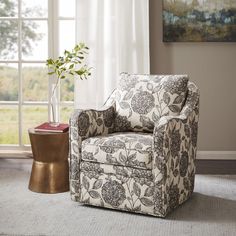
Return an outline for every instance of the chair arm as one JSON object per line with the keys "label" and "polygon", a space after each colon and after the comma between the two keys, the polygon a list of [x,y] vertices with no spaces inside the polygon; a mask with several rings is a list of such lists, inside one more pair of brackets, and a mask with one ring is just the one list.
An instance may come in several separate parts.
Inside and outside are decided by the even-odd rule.
{"label": "chair arm", "polygon": [[153,148],[155,153],[159,156],[165,157],[166,162],[168,157],[176,158],[182,152],[186,150],[190,150],[192,148],[196,148],[197,144],[198,119],[198,113],[194,110],[186,116],[185,114],[181,114],[178,116],[165,116],[161,118],[154,128],[153,135]]}
{"label": "chair arm", "polygon": [[92,110],[94,109],[86,110],[75,110],[70,119],[69,126],[70,127],[69,132],[69,138],[70,136],[69,145],[70,171],[70,179],[71,195],[73,200],[76,200],[79,196],[80,191],[79,190],[79,168],[81,157],[81,150],[82,142],[85,138],[112,133],[114,129],[115,104],[115,103],[108,107],[104,107],[104,108],[100,110]]}
{"label": "chair arm", "polygon": [[197,140],[199,105],[199,101],[198,99],[192,108],[192,99],[183,109],[180,115],[175,117],[173,116],[166,116],[161,118],[154,128],[153,137],[153,161],[154,191],[154,208],[157,212],[161,212],[165,215],[174,208],[189,198],[193,191],[194,186],[195,166],[194,162],[196,155],[197,147]]}

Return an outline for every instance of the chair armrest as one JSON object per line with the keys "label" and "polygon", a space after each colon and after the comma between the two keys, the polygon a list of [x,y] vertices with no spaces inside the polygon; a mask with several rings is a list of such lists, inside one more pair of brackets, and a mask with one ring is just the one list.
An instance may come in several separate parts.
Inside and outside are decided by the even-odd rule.
{"label": "chair armrest", "polygon": [[[153,132],[154,146],[155,152],[160,156],[165,156],[164,148],[171,148],[167,150],[177,148],[180,152],[180,144],[189,139],[192,145],[192,146],[196,148],[197,142],[198,119],[199,113],[199,95],[200,97],[199,91],[195,84],[189,81],[188,90],[188,95],[184,106],[179,116],[163,116],[155,126]],[[173,149],[170,154],[175,156],[174,157],[180,153],[173,153]],[[187,147],[184,148],[187,149]]]}
{"label": "chair armrest", "polygon": [[87,138],[99,135],[104,135],[113,132],[114,128],[115,104],[114,102],[111,106],[103,108],[99,110],[92,110],[94,109],[86,110],[75,110],[70,119],[69,126],[69,137],[70,137],[69,141],[70,149],[69,147],[70,169],[70,178],[71,196],[74,201],[79,197],[80,192],[79,189],[79,166],[81,158],[81,153],[82,141]]}
{"label": "chair armrest", "polygon": [[174,158],[178,156],[182,152],[187,149],[188,151],[192,148],[196,148],[197,144],[198,119],[198,114],[196,110],[194,110],[190,113],[186,114],[181,114],[178,116],[165,116],[161,118],[154,128],[153,135],[153,147],[155,152],[160,156],[170,156],[169,153]]}
{"label": "chair armrest", "polygon": [[171,210],[189,198],[193,191],[194,186],[195,166],[194,161],[196,156],[197,146],[198,116],[199,116],[199,90],[191,92],[179,116],[165,116],[161,118],[154,128],[153,135],[153,170],[155,190],[154,191],[154,208],[165,215]]}

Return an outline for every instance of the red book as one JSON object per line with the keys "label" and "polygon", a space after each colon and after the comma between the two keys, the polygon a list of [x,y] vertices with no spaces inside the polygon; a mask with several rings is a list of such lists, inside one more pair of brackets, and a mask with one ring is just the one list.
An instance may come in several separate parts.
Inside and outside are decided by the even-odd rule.
{"label": "red book", "polygon": [[49,132],[60,133],[67,132],[69,129],[69,125],[67,124],[60,123],[59,126],[55,127],[50,126],[48,122],[46,122],[34,128],[35,131],[38,132]]}

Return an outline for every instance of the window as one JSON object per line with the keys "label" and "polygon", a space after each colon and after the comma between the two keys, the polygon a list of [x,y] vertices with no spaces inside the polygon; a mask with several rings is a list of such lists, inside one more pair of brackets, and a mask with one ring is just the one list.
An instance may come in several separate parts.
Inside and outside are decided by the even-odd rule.
{"label": "window", "polygon": [[[0,0],[0,104],[0,149],[25,149],[29,148],[28,129],[48,120],[48,103],[50,80],[47,74],[47,68],[44,63],[49,56],[54,58],[63,53],[64,50],[73,48],[75,44],[75,0],[7,0]],[[62,122],[68,122],[69,116],[73,108],[73,96],[74,86],[73,81],[65,80],[61,83],[60,100],[60,117]]]}

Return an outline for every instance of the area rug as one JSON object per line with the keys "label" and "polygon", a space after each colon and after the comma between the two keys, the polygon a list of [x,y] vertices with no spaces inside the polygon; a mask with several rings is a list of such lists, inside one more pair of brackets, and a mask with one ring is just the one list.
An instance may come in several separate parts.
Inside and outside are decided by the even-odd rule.
{"label": "area rug", "polygon": [[154,217],[111,210],[100,208],[81,205],[70,200],[69,192],[57,194],[41,194],[32,192],[28,190],[28,184],[31,166],[31,160],[20,161],[10,160],[0,160],[0,235],[22,235],[26,236],[37,235],[54,236],[65,235],[88,236],[92,235],[131,236],[161,235],[168,236],[189,235],[212,236],[236,236],[236,176],[196,175],[195,191],[191,199],[169,215],[166,219],[162,219]]}

